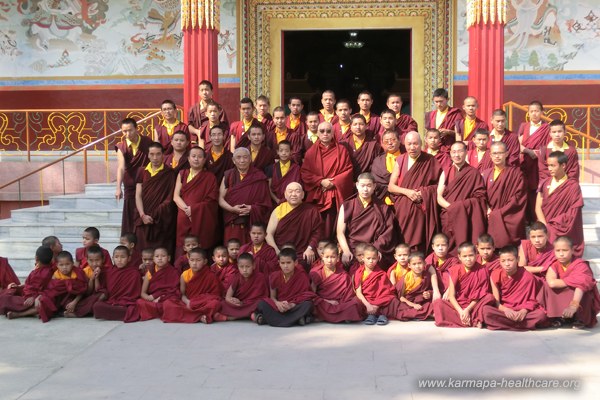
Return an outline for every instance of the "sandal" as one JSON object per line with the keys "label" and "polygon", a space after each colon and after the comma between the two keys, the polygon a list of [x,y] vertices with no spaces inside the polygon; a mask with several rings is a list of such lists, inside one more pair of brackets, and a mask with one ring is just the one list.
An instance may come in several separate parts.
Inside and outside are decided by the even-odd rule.
{"label": "sandal", "polygon": [[251,319],[259,325],[264,325],[265,323],[263,315],[260,313],[256,312],[251,315]]}
{"label": "sandal", "polygon": [[551,326],[554,328],[558,328],[562,327],[563,324],[561,320],[560,319],[556,319],[552,321]]}
{"label": "sandal", "polygon": [[585,328],[585,326],[583,322],[579,321],[575,321],[574,323],[573,321],[572,329],[580,330]]}
{"label": "sandal", "polygon": [[371,314],[372,315],[368,315],[366,319],[363,322],[363,324],[368,325],[375,325],[377,321],[377,317],[376,316]]}
{"label": "sandal", "polygon": [[381,314],[383,315],[379,315],[379,316],[377,319],[377,325],[383,326],[388,324],[389,322],[388,318],[385,315]]}

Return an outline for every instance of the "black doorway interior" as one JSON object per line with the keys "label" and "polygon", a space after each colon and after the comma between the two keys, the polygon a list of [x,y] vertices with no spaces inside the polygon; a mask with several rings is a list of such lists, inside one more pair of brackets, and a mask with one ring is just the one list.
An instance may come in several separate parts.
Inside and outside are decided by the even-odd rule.
{"label": "black doorway interior", "polygon": [[303,99],[306,111],[317,111],[322,108],[320,100],[323,91],[329,89],[334,90],[337,99],[346,98],[352,102],[354,112],[358,112],[357,95],[364,90],[369,90],[374,96],[373,112],[379,113],[384,108],[388,93],[400,93],[403,99],[403,113],[410,113],[411,34],[410,29],[386,29],[384,30],[332,30],[310,31],[283,31],[284,62],[283,81],[284,98],[286,103],[290,96],[295,95]]}

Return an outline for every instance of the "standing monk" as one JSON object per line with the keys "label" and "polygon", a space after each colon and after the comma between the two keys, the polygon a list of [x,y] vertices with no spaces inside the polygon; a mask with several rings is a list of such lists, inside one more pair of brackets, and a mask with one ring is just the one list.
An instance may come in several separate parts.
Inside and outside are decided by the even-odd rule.
{"label": "standing monk", "polygon": [[390,193],[398,195],[395,201],[396,218],[399,224],[401,233],[406,243],[413,249],[423,251],[429,247],[431,239],[438,229],[439,222],[436,198],[436,190],[441,172],[441,168],[435,157],[421,151],[422,142],[420,136],[417,132],[409,132],[405,138],[405,146],[408,152],[398,157],[390,178],[388,189]]}
{"label": "standing monk", "polygon": [[476,114],[478,107],[478,103],[476,98],[472,96],[467,96],[463,102],[463,109],[465,113],[465,117],[457,121],[455,125],[456,141],[463,141],[466,143],[473,139],[473,135],[478,129],[482,129],[488,132],[488,127],[485,122],[477,117]]}
{"label": "standing monk", "polygon": [[[270,107],[270,103],[269,98],[263,95],[259,95],[256,100],[256,119],[262,124],[267,138],[273,138],[275,131],[275,126],[272,115],[269,113]],[[270,146],[272,145],[269,143],[267,144]]]}
{"label": "standing monk", "polygon": [[497,109],[493,111],[491,119],[491,125],[492,129],[489,136],[488,146],[496,142],[504,142],[507,148],[507,166],[520,167],[520,145],[519,138],[516,133],[506,129],[506,114],[504,110],[500,109]]}
{"label": "standing monk", "polygon": [[338,117],[335,112],[335,105],[336,101],[335,94],[332,90],[325,90],[322,94],[321,105],[322,103],[323,107],[319,113],[319,122],[328,122],[333,125],[338,121]]}
{"label": "standing monk", "polygon": [[373,104],[373,97],[371,93],[367,91],[362,91],[364,92],[359,93],[357,101],[360,109],[359,113],[365,118],[366,124],[366,134],[369,136],[376,136],[380,129],[380,120],[378,115],[371,112],[371,108]]}
{"label": "standing monk", "polygon": [[350,101],[346,99],[342,99],[337,102],[336,107],[336,114],[338,118],[336,123],[332,124],[334,132],[334,136],[337,141],[339,141],[344,137],[349,137],[351,134],[350,126],[351,122],[352,107]]}
{"label": "standing monk", "polygon": [[436,109],[425,114],[425,129],[438,129],[442,135],[442,144],[445,146],[450,146],[455,141],[456,135],[454,131],[456,123],[462,118],[462,114],[459,108],[452,107],[448,105],[449,96],[447,89],[439,88],[433,92],[433,101],[436,107]]}
{"label": "standing monk", "polygon": [[177,109],[175,103],[171,100],[164,100],[161,105],[161,113],[163,118],[162,123],[154,128],[154,134],[153,141],[160,142],[165,150],[165,154],[170,154],[172,150],[170,145],[171,139],[174,133],[179,131],[183,131],[189,136],[187,125],[177,119]]}
{"label": "standing monk", "polygon": [[[188,118],[188,124],[189,132],[199,138],[197,143],[200,147],[204,147],[204,142],[199,141],[202,139],[201,130],[202,127],[209,123],[209,119],[206,114],[207,110],[207,103],[213,100],[213,86],[211,82],[207,80],[204,80],[199,83],[198,89],[199,95],[199,102],[193,106],[189,111]],[[220,106],[218,119],[223,126],[228,127],[229,123],[225,112]]]}
{"label": "standing monk", "polygon": [[285,118],[285,124],[290,134],[295,134],[302,138],[304,138],[306,134],[306,117],[302,112],[303,108],[303,104],[301,98],[296,96],[290,97],[288,106],[290,110],[290,114]]}
{"label": "standing monk", "polygon": [[491,168],[493,165],[491,158],[488,144],[489,140],[489,132],[484,129],[477,129],[472,136],[472,141],[467,144],[468,148],[467,155],[467,162],[472,166],[476,168],[480,173],[487,169]]}
{"label": "standing monk", "polygon": [[210,135],[211,141],[205,148],[207,156],[206,166],[208,171],[214,174],[217,180],[217,183],[220,187],[220,184],[226,171],[234,167],[232,159],[232,153],[225,147],[225,131],[221,125],[216,125],[210,129]]}
{"label": "standing monk", "polygon": [[381,147],[377,140],[372,136],[368,135],[367,130],[366,118],[360,114],[355,114],[352,118],[351,127],[352,135],[346,140],[341,141],[347,146],[354,168],[354,176],[356,177],[365,172],[370,172],[373,161],[381,152]]}
{"label": "standing monk", "polygon": [[[135,199],[136,189],[136,179],[139,169],[145,167],[148,162],[148,155],[149,147],[152,142],[151,138],[138,134],[136,120],[129,118],[125,118],[121,123],[121,130],[125,140],[116,145],[117,157],[118,164],[116,178],[116,189],[115,196],[117,200],[124,198],[122,221],[121,234],[133,231],[136,205]],[[124,194],[120,188],[123,183]]]}
{"label": "standing monk", "polygon": [[579,180],[580,171],[577,151],[576,147],[569,145],[565,137],[566,133],[566,125],[560,120],[554,120],[549,124],[551,141],[547,146],[540,146],[540,154],[538,158],[539,176],[540,182],[544,181],[549,175],[547,160],[548,154],[554,151],[560,151],[567,155],[567,163],[565,167],[565,171],[567,176],[576,180]]}
{"label": "standing monk", "polygon": [[240,100],[240,108],[241,120],[233,122],[230,126],[229,133],[230,131],[230,150],[232,151],[237,147],[248,147],[250,143],[249,136],[250,127],[260,125],[259,121],[253,117],[254,109],[254,103],[250,98],[246,97]]}
{"label": "standing monk", "polygon": [[401,138],[403,139],[406,134],[411,131],[418,131],[418,124],[410,115],[401,113],[403,104],[402,99],[400,95],[396,93],[393,93],[388,96],[386,105],[390,109],[395,112],[396,122],[396,126],[399,132]]}
{"label": "standing monk", "polygon": [[316,204],[321,214],[324,225],[324,233],[325,237],[333,236],[338,207],[352,194],[354,186],[352,161],[346,147],[337,143],[333,139],[333,132],[331,123],[324,122],[318,125],[319,139],[307,152],[301,170],[301,177],[307,192],[306,201]]}

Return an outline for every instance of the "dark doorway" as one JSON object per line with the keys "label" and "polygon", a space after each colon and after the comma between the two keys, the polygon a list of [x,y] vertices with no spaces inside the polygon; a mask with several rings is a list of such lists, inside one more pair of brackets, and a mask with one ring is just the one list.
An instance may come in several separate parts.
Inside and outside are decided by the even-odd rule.
{"label": "dark doorway", "polygon": [[374,94],[373,111],[377,113],[384,109],[388,93],[398,93],[402,95],[404,106],[403,113],[410,113],[411,43],[411,29],[389,29],[385,30],[333,30],[311,31],[283,31],[284,56],[283,86],[285,102],[294,94],[303,99],[306,111],[317,111],[322,108],[320,100],[323,91],[329,89],[334,90],[337,99],[346,98],[352,102],[354,112],[358,111],[356,100],[359,92],[366,90]]}

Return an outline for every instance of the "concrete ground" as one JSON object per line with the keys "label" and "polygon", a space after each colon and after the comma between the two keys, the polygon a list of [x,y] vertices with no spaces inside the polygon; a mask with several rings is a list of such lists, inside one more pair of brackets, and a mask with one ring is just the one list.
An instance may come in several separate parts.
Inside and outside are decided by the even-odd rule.
{"label": "concrete ground", "polygon": [[[374,326],[314,324],[306,327],[272,328],[243,321],[201,325],[167,324],[157,321],[127,324],[87,319],[55,319],[45,324],[33,319],[9,321],[0,316],[0,399],[115,399],[292,400],[299,399],[368,400],[391,399],[492,398],[562,399],[568,396],[579,399],[598,399],[600,391],[600,328],[579,331],[566,328],[523,333],[465,329],[436,328],[432,322],[393,322],[385,327]],[[572,385],[572,389],[457,389],[457,385],[547,385],[552,383],[527,379],[559,379],[558,385]],[[419,378],[453,378],[447,382],[453,389],[419,389]],[[493,378],[498,381],[460,382],[458,378],[471,379]]]}

